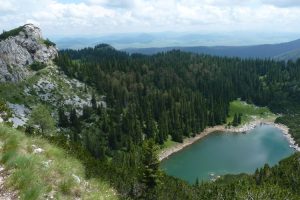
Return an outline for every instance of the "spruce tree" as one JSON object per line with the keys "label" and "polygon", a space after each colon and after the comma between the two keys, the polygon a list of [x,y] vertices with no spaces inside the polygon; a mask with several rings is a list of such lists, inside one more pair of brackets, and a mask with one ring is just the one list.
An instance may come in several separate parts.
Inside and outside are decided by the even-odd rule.
{"label": "spruce tree", "polygon": [[79,120],[77,116],[76,111],[75,109],[72,109],[70,113],[70,119],[69,119],[71,127],[73,131],[73,139],[76,143],[79,139],[79,134],[81,131],[80,121]]}
{"label": "spruce tree", "polygon": [[235,112],[234,117],[232,124],[234,126],[238,126],[238,118],[236,113]]}
{"label": "spruce tree", "polygon": [[94,111],[97,110],[97,103],[95,95],[95,93],[92,93],[91,104]]}
{"label": "spruce tree", "polygon": [[28,125],[32,127],[36,126],[37,125],[40,130],[42,134],[50,134],[54,132],[55,130],[55,122],[48,108],[45,106],[41,104],[39,104],[33,109],[30,115],[30,117],[28,121]]}
{"label": "spruce tree", "polygon": [[59,120],[58,121],[58,125],[61,127],[65,128],[69,126],[69,121],[67,115],[66,115],[64,110],[61,106],[61,108],[59,108],[58,113]]}
{"label": "spruce tree", "polygon": [[153,139],[148,140],[144,141],[142,148],[143,155],[142,158],[142,163],[143,165],[141,173],[141,182],[144,184],[145,188],[145,194],[143,195],[147,196],[149,195],[152,196],[153,194],[153,189],[160,183],[161,173],[160,169],[159,168],[159,162],[157,154],[157,150],[158,150]]}
{"label": "spruce tree", "polygon": [[242,120],[242,114],[240,113],[238,114],[237,123],[240,124],[241,124]]}
{"label": "spruce tree", "polygon": [[197,176],[195,183],[195,186],[198,187],[199,185],[199,180]]}

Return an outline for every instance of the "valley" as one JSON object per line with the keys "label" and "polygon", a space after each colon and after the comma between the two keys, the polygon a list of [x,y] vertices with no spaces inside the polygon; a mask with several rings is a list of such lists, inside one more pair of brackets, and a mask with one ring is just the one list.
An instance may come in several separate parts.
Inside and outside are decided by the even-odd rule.
{"label": "valley", "polygon": [[[118,50],[107,44],[99,44],[95,46],[76,50],[69,49],[57,50],[54,43],[42,38],[41,29],[32,24],[28,24],[0,35],[0,82],[0,164],[9,175],[5,179],[4,188],[23,199],[90,199],[244,199],[255,196],[259,199],[299,199],[300,173],[299,153],[294,151],[300,143],[299,121],[300,61],[283,62],[269,59],[248,59],[220,57],[174,50],[151,55],[131,54]],[[211,173],[219,177],[213,181],[208,180]],[[205,169],[197,171],[204,162]]]}

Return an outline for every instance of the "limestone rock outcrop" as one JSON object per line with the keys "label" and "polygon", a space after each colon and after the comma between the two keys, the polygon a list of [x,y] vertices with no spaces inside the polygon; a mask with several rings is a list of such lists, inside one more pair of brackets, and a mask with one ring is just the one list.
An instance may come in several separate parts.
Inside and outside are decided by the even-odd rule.
{"label": "limestone rock outcrop", "polygon": [[27,77],[30,73],[29,67],[33,62],[47,63],[56,57],[58,53],[54,43],[53,43],[48,40],[44,40],[40,29],[32,24],[27,24],[23,26],[8,32],[3,33],[1,38],[0,34],[0,82],[17,82]]}

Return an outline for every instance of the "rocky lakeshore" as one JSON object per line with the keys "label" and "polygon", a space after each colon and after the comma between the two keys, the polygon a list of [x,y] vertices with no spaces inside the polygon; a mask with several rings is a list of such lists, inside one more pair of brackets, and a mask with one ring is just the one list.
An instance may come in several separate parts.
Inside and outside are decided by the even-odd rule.
{"label": "rocky lakeshore", "polygon": [[225,128],[225,126],[221,125],[217,126],[207,128],[199,134],[198,133],[195,137],[189,138],[184,139],[183,143],[179,143],[166,149],[162,150],[159,154],[159,161],[163,161],[162,160],[167,158],[171,155],[183,149],[197,141],[212,133],[217,131],[224,130]]}
{"label": "rocky lakeshore", "polygon": [[159,161],[166,159],[173,154],[187,147],[197,141],[201,139],[214,132],[219,131],[231,133],[244,133],[252,130],[258,126],[265,125],[271,125],[281,130],[285,137],[289,142],[290,143],[290,147],[300,152],[300,148],[293,138],[289,132],[289,128],[286,126],[282,124],[277,124],[271,121],[268,121],[263,119],[261,120],[256,120],[246,124],[239,127],[229,127],[224,125],[220,125],[212,127],[207,128],[203,131],[195,136],[196,137],[188,138],[184,139],[183,143],[179,143],[166,149],[162,150],[159,154]]}
{"label": "rocky lakeshore", "polygon": [[289,142],[290,143],[290,147],[294,149],[299,152],[300,152],[300,148],[298,144],[297,145],[294,139],[290,133],[289,132],[289,128],[286,126],[282,124],[278,124],[274,123],[272,125],[281,130],[282,130],[283,133],[285,137]]}

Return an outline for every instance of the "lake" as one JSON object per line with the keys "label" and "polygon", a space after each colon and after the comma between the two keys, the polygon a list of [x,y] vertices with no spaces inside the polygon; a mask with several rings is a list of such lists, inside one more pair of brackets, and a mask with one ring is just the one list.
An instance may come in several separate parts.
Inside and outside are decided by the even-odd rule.
{"label": "lake", "polygon": [[256,168],[262,167],[266,162],[271,166],[276,164],[282,159],[294,153],[296,151],[289,147],[289,143],[280,130],[270,125],[262,125],[252,130],[245,134],[241,133],[228,133],[216,132],[200,140],[179,152],[176,153],[161,162],[161,168],[168,174],[185,180],[191,183],[195,183],[196,178],[198,177],[199,181],[206,181],[219,175],[229,174],[250,173],[255,172]]}

